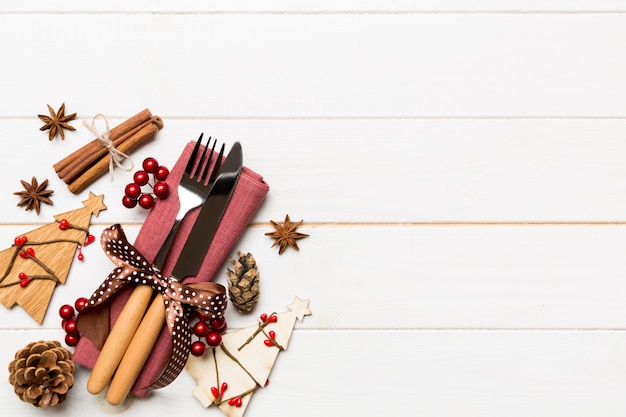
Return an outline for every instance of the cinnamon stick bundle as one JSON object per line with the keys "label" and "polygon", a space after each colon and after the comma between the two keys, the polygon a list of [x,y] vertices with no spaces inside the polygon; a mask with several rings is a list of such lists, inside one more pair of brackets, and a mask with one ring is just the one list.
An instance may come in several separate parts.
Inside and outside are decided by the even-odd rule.
{"label": "cinnamon stick bundle", "polygon": [[[68,185],[68,189],[73,193],[78,194],[108,170],[109,162],[111,157],[108,150],[98,139],[95,139],[53,165],[59,177]],[[157,116],[153,116],[149,109],[145,109],[110,130],[109,137],[114,147],[121,152],[127,155],[135,149],[153,137],[155,133],[163,127],[163,121]]]}

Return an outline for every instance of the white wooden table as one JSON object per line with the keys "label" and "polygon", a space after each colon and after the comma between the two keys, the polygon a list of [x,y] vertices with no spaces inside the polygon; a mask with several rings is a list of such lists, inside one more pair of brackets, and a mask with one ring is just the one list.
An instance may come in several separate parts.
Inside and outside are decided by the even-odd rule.
{"label": "white wooden table", "polygon": [[[245,165],[262,174],[272,189],[236,248],[255,255],[263,278],[259,311],[283,310],[295,295],[310,299],[313,315],[296,326],[289,349],[279,356],[268,388],[255,394],[246,416],[604,416],[623,415],[626,411],[626,3],[618,1],[424,1],[155,1],[63,2],[10,0],[0,3],[0,125],[2,177],[0,188],[0,248],[10,247],[15,236],[53,220],[53,215],[77,208],[88,192],[72,195],[53,171],[52,164],[92,139],[78,119],[64,140],[49,141],[36,115],[65,104],[84,119],[103,112],[113,126],[147,106],[165,122],[155,141],[131,155],[136,163],[151,155],[170,167],[185,144],[202,132],[229,143],[242,142]],[[66,285],[58,287],[43,325],[38,325],[19,308],[0,308],[0,362],[8,365],[15,351],[33,340],[63,338],[57,308],[93,291],[112,267],[99,248],[85,250],[86,261],[74,263]],[[37,409],[18,400],[9,384],[0,385],[2,415],[104,416],[114,412],[84,389],[89,372],[80,367],[75,386],[59,411]],[[132,404],[126,415],[222,415],[217,409],[204,410],[191,394],[194,381],[184,372],[172,385]],[[104,196],[108,209],[94,219],[94,234],[117,221],[136,237],[146,212],[123,208],[119,199],[132,174],[117,170],[114,183],[104,176],[88,189]],[[55,206],[43,206],[39,217],[16,206],[20,179],[49,178]],[[280,257],[265,233],[272,230],[268,220],[282,220],[286,214],[305,221],[299,252],[287,250]],[[230,329],[251,325],[252,318],[228,311]]]}

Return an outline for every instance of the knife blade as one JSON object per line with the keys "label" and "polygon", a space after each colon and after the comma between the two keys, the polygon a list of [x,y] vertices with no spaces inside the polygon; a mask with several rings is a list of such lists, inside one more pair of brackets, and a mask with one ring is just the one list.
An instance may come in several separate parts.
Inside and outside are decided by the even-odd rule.
{"label": "knife blade", "polygon": [[[180,280],[197,273],[205,257],[233,193],[241,172],[243,159],[240,142],[235,142],[228,155],[206,201],[203,205],[172,271],[172,276]],[[165,321],[164,317],[165,311],[163,299],[158,293],[140,324],[127,349],[113,377],[106,397],[108,402],[113,405],[118,405],[125,399],[144,366],[157,340]]]}

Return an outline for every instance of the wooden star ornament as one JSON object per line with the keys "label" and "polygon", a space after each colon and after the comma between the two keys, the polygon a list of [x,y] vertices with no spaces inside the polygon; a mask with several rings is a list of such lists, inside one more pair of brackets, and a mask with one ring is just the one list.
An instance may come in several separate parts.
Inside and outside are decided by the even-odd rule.
{"label": "wooden star ornament", "polygon": [[279,224],[271,219],[270,222],[277,231],[266,233],[264,234],[275,239],[272,247],[279,245],[279,255],[283,253],[288,246],[290,246],[297,250],[299,250],[296,240],[304,238],[310,235],[298,232],[295,230],[303,223],[303,219],[296,223],[291,223],[289,215],[286,215],[283,224]]}

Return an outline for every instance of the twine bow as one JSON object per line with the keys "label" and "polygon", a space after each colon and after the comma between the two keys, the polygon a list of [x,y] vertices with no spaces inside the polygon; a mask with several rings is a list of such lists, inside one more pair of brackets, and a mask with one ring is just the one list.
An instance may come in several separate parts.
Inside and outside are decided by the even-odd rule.
{"label": "twine bow", "polygon": [[[134,167],[134,164],[132,160],[129,156],[115,148],[114,142],[110,139],[110,132],[108,120],[104,115],[99,113],[93,117],[91,123],[85,120],[82,121],[84,125],[109,152],[109,170],[111,181],[113,181],[113,172],[114,166],[116,166],[127,171],[131,171]],[[95,123],[96,119],[100,117],[103,118],[105,123],[105,131],[102,133],[96,128]],[[123,164],[126,159],[130,162],[130,166],[125,168]]]}
{"label": "twine bow", "polygon": [[149,285],[163,296],[166,316],[166,324],[172,339],[171,344],[171,352],[166,369],[150,388],[160,388],[169,384],[180,374],[188,358],[191,335],[188,322],[191,311],[196,310],[206,315],[212,319],[221,319],[227,304],[225,287],[211,282],[199,282],[186,285],[178,282],[173,278],[168,278],[161,275],[159,271],[155,270],[139,251],[129,243],[120,225],[116,224],[104,230],[101,237],[101,244],[106,255],[116,264],[115,268],[90,298],[86,306],[81,312],[79,317],[89,313],[90,309],[107,303],[114,294],[123,287],[130,284],[138,284]]}

